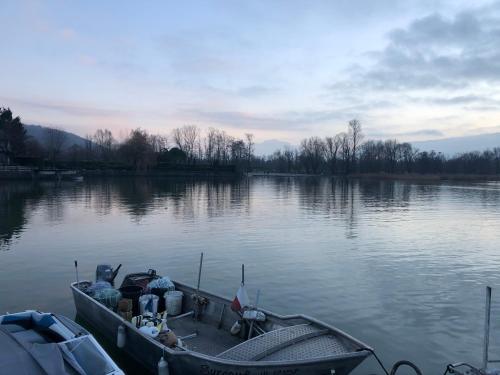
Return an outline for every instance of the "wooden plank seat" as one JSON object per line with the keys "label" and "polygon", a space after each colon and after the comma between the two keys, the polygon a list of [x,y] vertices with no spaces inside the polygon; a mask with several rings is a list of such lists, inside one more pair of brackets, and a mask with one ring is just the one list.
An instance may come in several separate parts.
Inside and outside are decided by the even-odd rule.
{"label": "wooden plank seat", "polygon": [[316,337],[328,334],[330,331],[326,329],[320,329],[310,324],[299,324],[270,331],[239,344],[219,354],[217,357],[223,359],[239,361],[258,361],[293,345]]}

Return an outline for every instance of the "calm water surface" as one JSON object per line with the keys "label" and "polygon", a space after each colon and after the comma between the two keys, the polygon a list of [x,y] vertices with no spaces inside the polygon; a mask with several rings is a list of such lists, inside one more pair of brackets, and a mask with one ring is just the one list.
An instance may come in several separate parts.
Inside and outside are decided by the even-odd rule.
{"label": "calm water surface", "polygon": [[[200,251],[206,253],[201,287],[232,298],[239,284],[241,262],[246,264],[246,281],[251,297],[261,288],[261,306],[282,313],[303,312],[335,325],[372,346],[387,364],[402,358],[414,361],[428,374],[442,374],[447,363],[465,360],[476,364],[480,363],[484,309],[484,287],[489,283],[494,288],[492,356],[500,359],[500,183],[417,183],[390,181],[343,182],[326,179],[254,178],[240,181],[133,180],[123,179],[60,184],[0,183],[0,312],[33,308],[71,315],[75,314],[69,283],[75,279],[73,261],[78,258],[81,278],[93,278],[97,262],[123,263],[121,274],[153,268],[180,281],[195,285]],[[381,373],[371,358],[358,370],[358,374]]]}

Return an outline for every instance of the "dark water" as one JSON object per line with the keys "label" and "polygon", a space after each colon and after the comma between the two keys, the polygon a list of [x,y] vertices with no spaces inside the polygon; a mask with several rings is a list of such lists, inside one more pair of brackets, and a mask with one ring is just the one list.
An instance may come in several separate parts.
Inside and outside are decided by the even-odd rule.
{"label": "dark water", "polygon": [[[331,323],[374,347],[386,364],[404,358],[414,361],[428,374],[442,373],[447,363],[462,360],[480,364],[484,313],[484,285],[500,286],[500,183],[437,184],[384,181],[342,182],[325,179],[253,178],[240,181],[132,180],[125,179],[61,184],[1,183],[0,188],[0,312],[34,308],[74,316],[74,307],[68,285],[74,278],[73,259],[79,260],[81,278],[93,278],[96,263],[123,263],[121,274],[152,268],[186,283],[195,284],[200,251],[205,252],[202,288],[231,297],[239,285],[241,262],[246,264],[246,280],[251,296],[261,288],[261,306],[284,314],[302,312]],[[500,357],[500,294],[494,290],[492,357]],[[371,358],[356,373],[381,372]]]}

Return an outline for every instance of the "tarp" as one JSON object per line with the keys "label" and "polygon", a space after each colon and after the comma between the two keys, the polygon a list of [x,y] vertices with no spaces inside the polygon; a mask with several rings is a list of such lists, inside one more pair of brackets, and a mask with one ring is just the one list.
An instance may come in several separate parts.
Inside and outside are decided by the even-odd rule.
{"label": "tarp", "polygon": [[2,372],[6,374],[53,375],[77,375],[75,374],[85,375],[85,374],[69,366],[71,362],[65,365],[63,354],[57,343],[30,343],[18,339],[15,334],[9,331],[4,325],[0,325],[0,368]]}

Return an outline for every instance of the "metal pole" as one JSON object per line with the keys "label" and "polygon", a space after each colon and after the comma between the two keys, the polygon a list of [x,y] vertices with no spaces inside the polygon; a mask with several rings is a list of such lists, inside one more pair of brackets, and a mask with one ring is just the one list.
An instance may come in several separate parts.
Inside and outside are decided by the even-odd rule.
{"label": "metal pole", "polygon": [[197,294],[199,294],[200,285],[201,279],[202,266],[203,260],[203,253],[202,251],[200,258],[199,271],[198,275],[197,290]]}
{"label": "metal pole", "polygon": [[245,281],[244,268],[244,264],[242,264],[242,279],[241,284],[244,285]]}
{"label": "metal pole", "polygon": [[[248,338],[246,339],[250,339],[252,336],[254,324],[254,320],[252,320],[249,329]],[[258,289],[257,292],[255,304],[255,310],[258,311],[258,309],[257,308],[260,296],[260,289]]]}
{"label": "metal pole", "polygon": [[74,262],[76,274],[77,288],[79,288],[79,281],[78,268],[78,264],[76,259]]}
{"label": "metal pole", "polygon": [[200,297],[199,292],[201,280],[201,276],[203,260],[203,253],[202,251],[200,258],[199,270],[196,294],[194,302],[195,302],[195,307],[194,305],[195,310],[194,319],[197,321],[199,319],[200,311]]}
{"label": "metal pole", "polygon": [[491,302],[491,298],[492,288],[488,286],[486,288],[486,293],[485,316],[484,336],[483,357],[483,370],[486,370],[488,365],[489,342],[490,330],[490,324]]}

